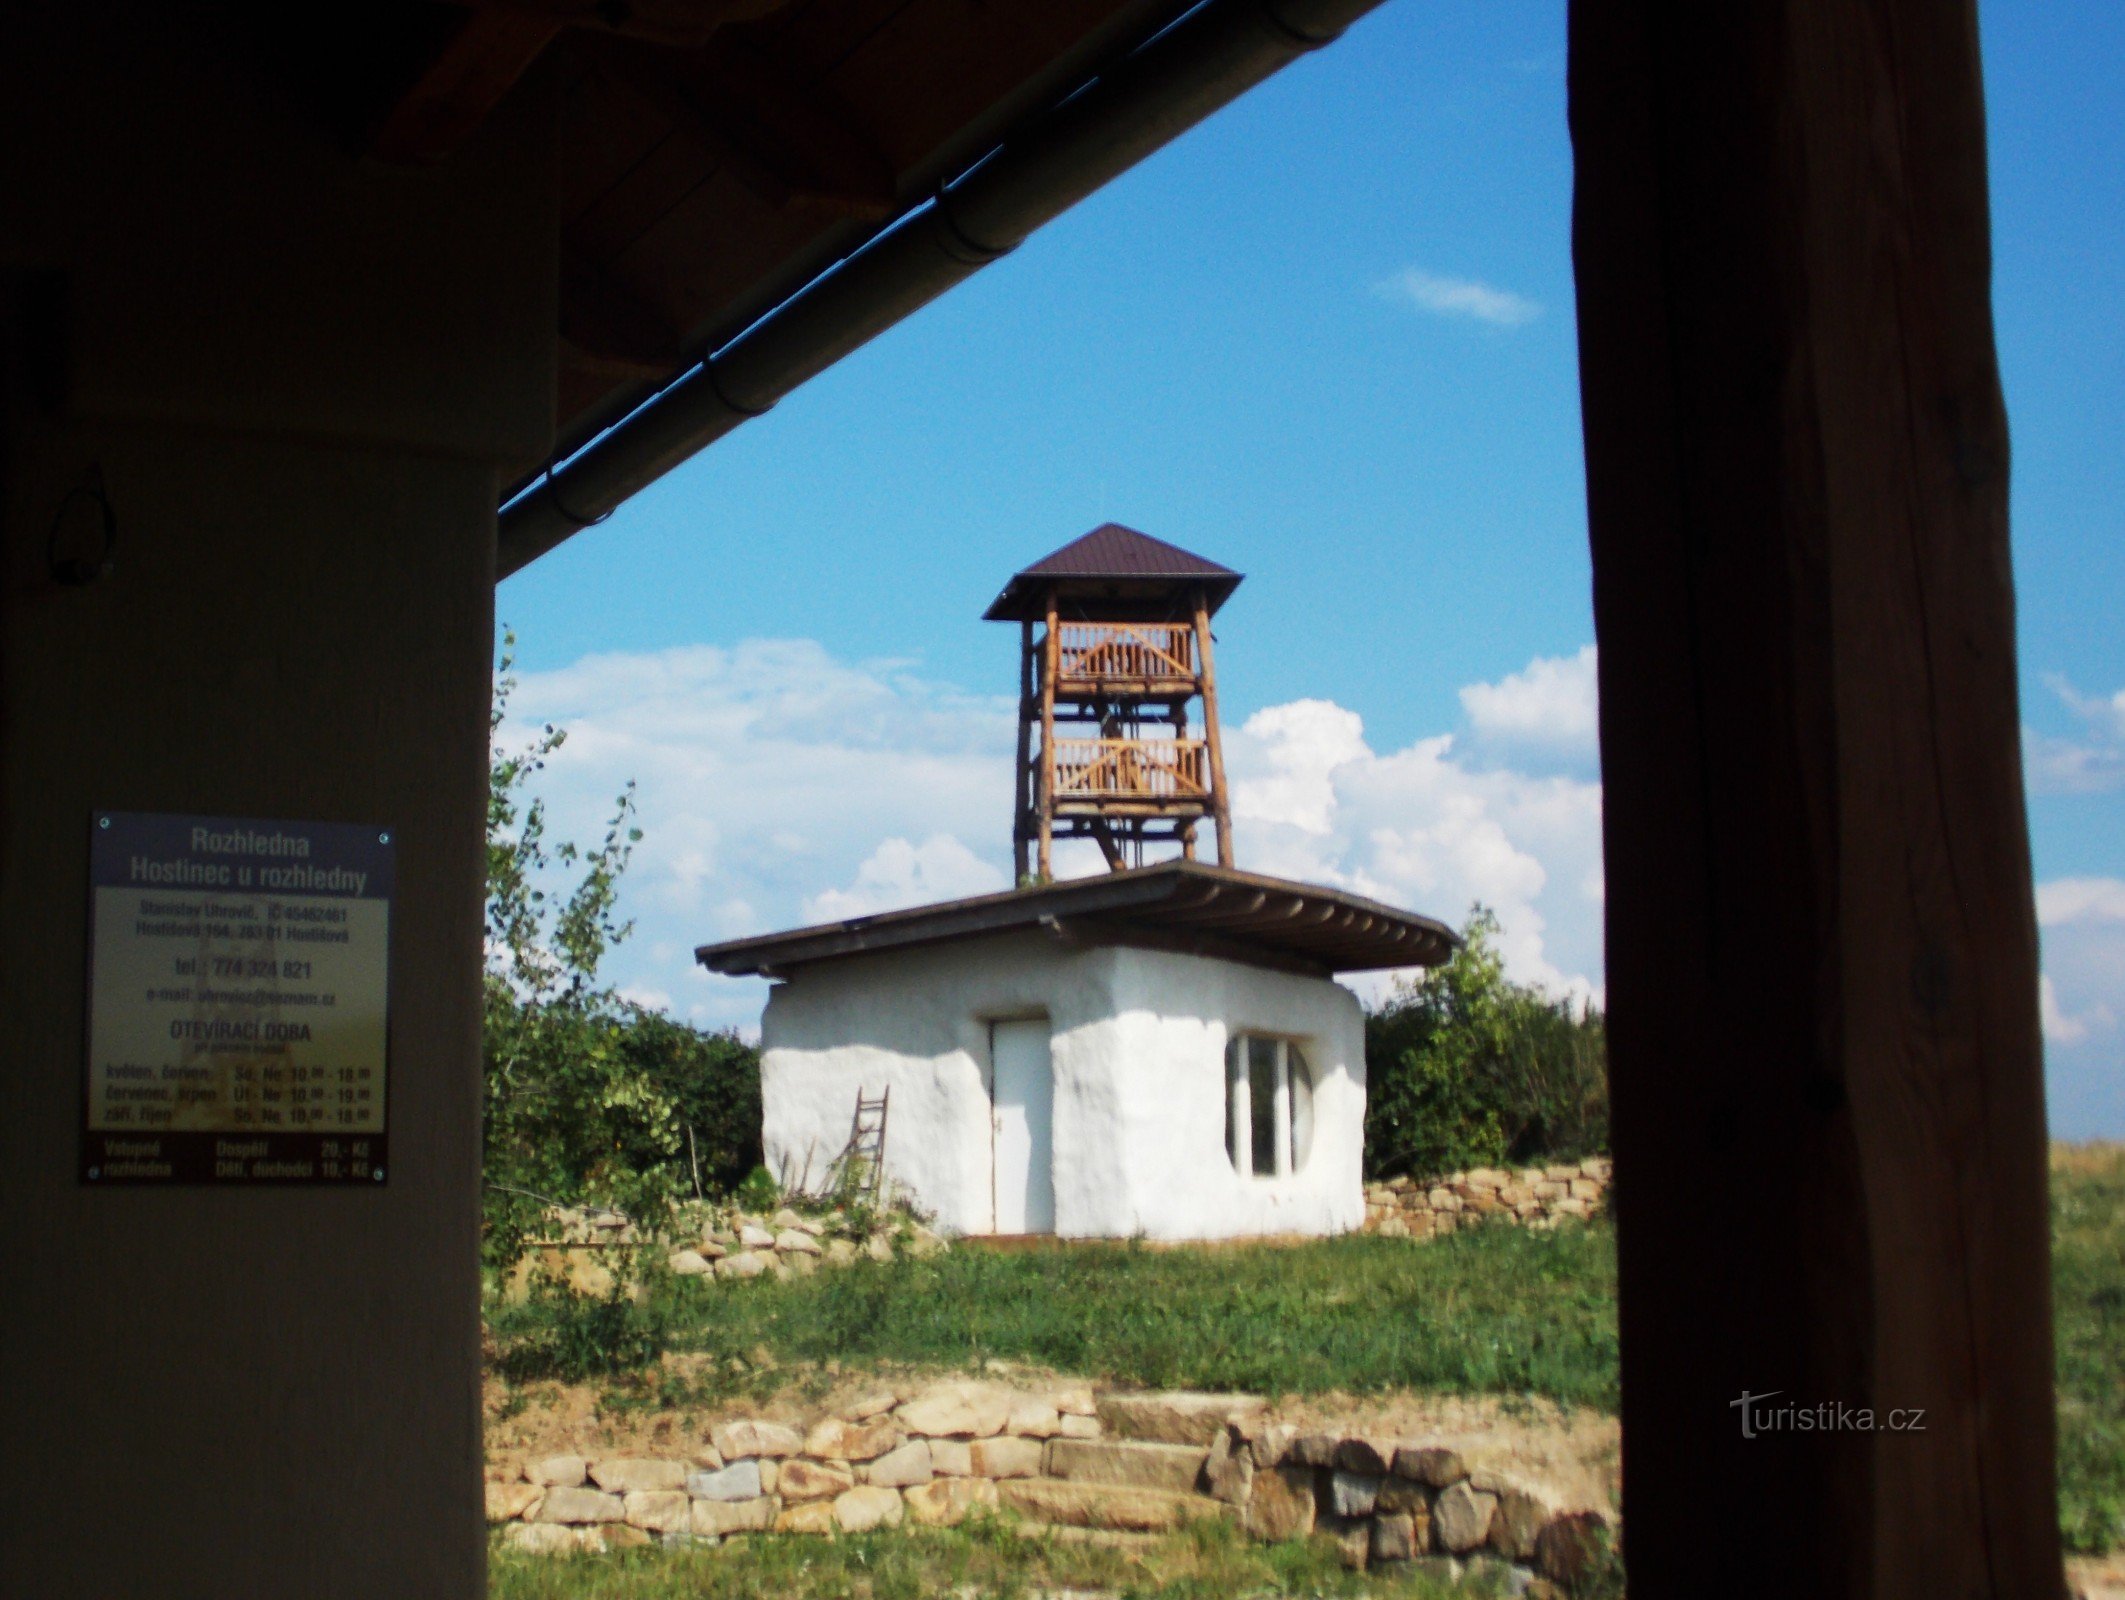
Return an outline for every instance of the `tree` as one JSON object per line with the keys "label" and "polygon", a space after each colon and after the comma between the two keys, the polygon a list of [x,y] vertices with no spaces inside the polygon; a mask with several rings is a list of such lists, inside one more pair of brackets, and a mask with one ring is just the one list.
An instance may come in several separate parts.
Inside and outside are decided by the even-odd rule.
{"label": "tree", "polygon": [[[586,853],[570,842],[548,846],[544,800],[530,794],[531,781],[567,737],[550,723],[526,747],[508,754],[496,742],[513,689],[515,635],[505,634],[490,718],[483,1126],[488,1193],[486,1243],[491,1264],[514,1262],[530,1229],[550,1201],[607,1204],[645,1221],[661,1218],[678,1188],[682,1133],[674,1101],[628,1052],[626,1035],[640,1013],[598,980],[600,962],[633,928],[617,918],[618,884],[642,831],[635,824],[634,784],[622,789],[601,845]],[[555,903],[542,886],[552,869],[580,867],[580,879]]]}
{"label": "tree", "polygon": [[1368,1177],[1404,1173],[1424,1178],[1474,1166],[1531,1161],[1544,1156],[1574,1159],[1605,1147],[1607,1136],[1605,1029],[1599,1013],[1508,980],[1496,943],[1496,915],[1478,904],[1471,912],[1459,946],[1447,962],[1399,989],[1367,1018],[1368,1096],[1364,1155]]}

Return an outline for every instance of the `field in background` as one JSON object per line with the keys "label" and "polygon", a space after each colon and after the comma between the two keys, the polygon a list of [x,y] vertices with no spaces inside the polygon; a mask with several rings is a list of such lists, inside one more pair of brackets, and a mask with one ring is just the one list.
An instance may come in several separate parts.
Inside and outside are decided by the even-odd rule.
{"label": "field in background", "polygon": [[2062,1526],[2071,1549],[2096,1554],[2125,1542],[2125,1147],[2115,1145],[2055,1146],[2052,1164],[2053,1259]]}

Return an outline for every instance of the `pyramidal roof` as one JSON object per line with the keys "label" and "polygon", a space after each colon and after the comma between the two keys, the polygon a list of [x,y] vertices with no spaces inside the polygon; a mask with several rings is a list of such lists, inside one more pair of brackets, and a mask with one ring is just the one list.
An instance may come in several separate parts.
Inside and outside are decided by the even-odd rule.
{"label": "pyramidal roof", "polygon": [[984,615],[986,620],[1034,620],[1045,614],[1045,595],[1050,588],[1079,600],[1111,599],[1137,608],[1183,589],[1203,588],[1213,613],[1242,581],[1241,573],[1131,528],[1111,522],[1095,528],[1014,575]]}

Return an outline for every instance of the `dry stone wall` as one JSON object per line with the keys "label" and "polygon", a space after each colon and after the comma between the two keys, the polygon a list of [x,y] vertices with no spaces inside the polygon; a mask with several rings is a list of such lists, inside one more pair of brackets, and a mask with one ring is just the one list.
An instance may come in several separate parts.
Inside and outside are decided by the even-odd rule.
{"label": "dry stone wall", "polygon": [[1031,1389],[982,1380],[958,1379],[877,1393],[797,1425],[744,1418],[713,1423],[678,1456],[593,1459],[571,1454],[532,1461],[486,1485],[487,1515],[508,1545],[538,1553],[565,1553],[661,1542],[701,1544],[760,1532],[826,1536],[908,1526],[949,1527],[975,1516],[1009,1514],[1025,1522],[1116,1536],[1163,1533],[1203,1518],[1223,1518],[1260,1541],[1330,1535],[1351,1567],[1414,1562],[1447,1579],[1491,1571],[1513,1593],[1560,1596],[1597,1560],[1611,1524],[1610,1508],[1575,1503],[1510,1462],[1487,1461],[1441,1440],[1302,1430],[1276,1420],[1263,1398],[1234,1394],[1101,1392],[1069,1382]]}
{"label": "dry stone wall", "polygon": [[1534,1228],[1554,1227],[1567,1218],[1587,1220],[1604,1212],[1612,1177],[1612,1164],[1608,1157],[1593,1157],[1580,1162],[1513,1169],[1479,1168],[1426,1181],[1401,1176],[1366,1186],[1364,1231],[1390,1237],[1428,1239],[1480,1220],[1504,1221]]}
{"label": "dry stone wall", "polygon": [[[694,1203],[676,1207],[663,1239],[668,1266],[676,1275],[723,1281],[796,1276],[862,1259],[889,1261],[901,1254],[927,1256],[950,1248],[943,1236],[903,1215],[893,1213],[861,1232],[841,1210],[799,1211],[786,1206],[768,1215]],[[548,1214],[546,1236],[532,1243],[510,1279],[509,1294],[521,1299],[536,1272],[554,1273],[580,1292],[603,1296],[615,1281],[611,1262],[621,1251],[653,1243],[619,1211],[573,1207]]]}

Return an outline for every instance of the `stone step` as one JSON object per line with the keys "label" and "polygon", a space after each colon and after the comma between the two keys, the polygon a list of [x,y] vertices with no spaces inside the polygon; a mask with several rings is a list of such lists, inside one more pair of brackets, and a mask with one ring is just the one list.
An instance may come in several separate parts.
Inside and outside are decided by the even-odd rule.
{"label": "stone step", "polygon": [[1194,1521],[1233,1514],[1233,1507],[1204,1497],[1141,1487],[1070,1482],[1049,1478],[1003,1480],[997,1486],[1003,1504],[1032,1520],[1059,1526],[1151,1533],[1169,1532]]}
{"label": "stone step", "polygon": [[1049,1477],[1076,1483],[1142,1487],[1184,1494],[1196,1491],[1208,1451],[1193,1445],[1137,1441],[1099,1440],[1073,1440],[1057,1438],[1049,1442],[1045,1467]]}
{"label": "stone step", "polygon": [[1096,1397],[1097,1416],[1108,1432],[1121,1439],[1208,1447],[1226,1424],[1262,1411],[1267,1403],[1262,1397],[1237,1394],[1174,1391],[1166,1392],[1107,1392]]}

